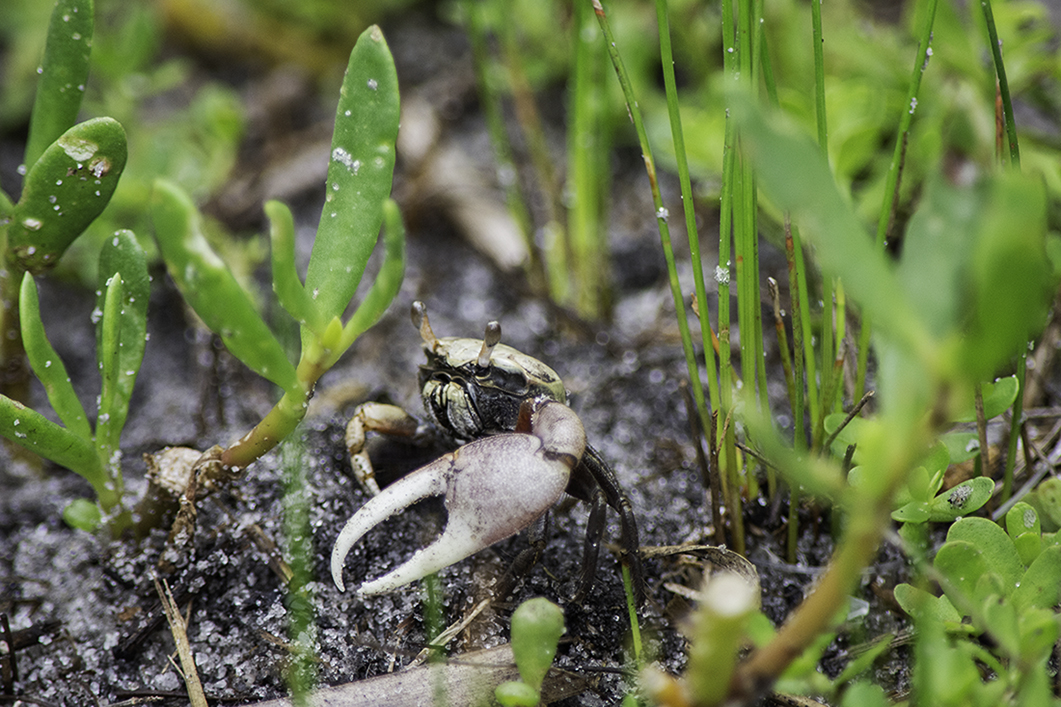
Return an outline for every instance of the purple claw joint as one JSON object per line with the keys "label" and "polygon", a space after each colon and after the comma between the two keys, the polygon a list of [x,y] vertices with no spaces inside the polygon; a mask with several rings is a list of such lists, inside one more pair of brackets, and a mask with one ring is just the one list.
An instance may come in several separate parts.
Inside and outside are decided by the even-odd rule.
{"label": "purple claw joint", "polygon": [[530,433],[516,432],[491,435],[467,444],[395,482],[370,499],[348,521],[337,538],[331,557],[332,578],[341,592],[345,589],[342,574],[346,556],[357,542],[375,526],[420,501],[433,496],[443,496],[449,519],[441,536],[387,574],[362,584],[356,591],[360,596],[389,592],[457,562],[530,526],[564,494],[573,469],[580,463],[586,446],[584,428],[572,409],[558,402],[540,398],[522,403],[530,408]]}

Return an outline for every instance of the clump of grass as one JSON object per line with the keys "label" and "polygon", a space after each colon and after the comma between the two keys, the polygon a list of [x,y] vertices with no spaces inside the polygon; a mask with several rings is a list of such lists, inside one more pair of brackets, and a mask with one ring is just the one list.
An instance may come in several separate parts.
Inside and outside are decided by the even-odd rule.
{"label": "clump of grass", "polygon": [[[718,449],[723,498],[731,514],[733,545],[741,548],[740,495],[758,493],[753,471],[734,454],[736,427],[782,474],[790,489],[789,553],[794,562],[800,490],[833,503],[844,527],[832,561],[813,591],[776,634],[738,665],[722,690],[703,690],[692,673],[683,688],[659,693],[668,704],[713,704],[758,696],[828,629],[864,567],[871,561],[892,514],[894,500],[903,488],[918,488],[898,513],[905,521],[952,520],[988,500],[991,483],[978,479],[936,498],[939,487],[917,482],[915,472],[930,454],[943,455],[934,481],[938,482],[951,456],[938,441],[956,415],[955,400],[972,399],[974,390],[1017,356],[1020,370],[1027,340],[1042,324],[1055,278],[1045,262],[1046,199],[1036,180],[1013,172],[984,176],[973,185],[950,185],[941,177],[930,178],[918,212],[906,228],[903,257],[894,264],[881,246],[896,222],[899,187],[923,75],[928,63],[936,1],[928,0],[917,7],[919,43],[879,214],[877,244],[864,235],[863,223],[840,194],[829,168],[821,7],[814,3],[812,21],[817,147],[779,116],[760,109],[757,98],[764,82],[768,95],[777,96],[774,76],[760,35],[763,8],[753,1],[722,5],[723,70],[734,88],[726,95],[727,123],[722,169],[717,394],[706,326],[702,325],[706,361],[694,359],[650,145],[629,79],[599,2],[594,2],[640,143],[648,173],[692,386],[699,389],[699,364],[709,366],[709,399],[693,390],[704,434]],[[760,188],[782,215],[792,280],[794,345],[790,397],[796,436],[793,447],[783,443],[774,428],[765,390],[757,253]],[[863,399],[871,342],[878,360],[875,390],[879,414],[861,422],[846,451],[845,466],[828,456],[835,438],[852,417],[841,412],[848,304],[855,303],[863,325],[855,400]],[[657,3],[668,110],[677,151],[683,144],[669,45],[666,2]],[[812,242],[824,278],[820,328],[812,328],[802,238]],[[742,364],[738,379],[729,360],[729,278],[731,254],[735,259]],[[990,36],[1001,92],[1006,84],[995,34]],[[1018,163],[1011,111],[1004,114],[1013,163]],[[707,399],[726,419],[720,430],[708,423]],[[698,300],[705,298],[702,273],[694,275]],[[681,155],[676,158],[681,181],[688,177]],[[989,5],[984,11],[990,34],[994,31]]]}

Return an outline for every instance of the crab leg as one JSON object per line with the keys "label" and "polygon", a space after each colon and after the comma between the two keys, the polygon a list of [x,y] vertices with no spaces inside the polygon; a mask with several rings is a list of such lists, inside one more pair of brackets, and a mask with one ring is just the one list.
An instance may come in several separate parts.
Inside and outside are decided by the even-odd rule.
{"label": "crab leg", "polygon": [[584,431],[578,417],[564,405],[554,402],[525,402],[532,408],[530,433],[504,433],[472,442],[399,480],[370,500],[350,518],[337,540],[331,558],[332,577],[339,589],[343,591],[342,571],[346,555],[363,535],[387,518],[428,497],[443,495],[449,519],[441,537],[383,576],[362,585],[357,592],[363,595],[387,592],[442,569],[528,527],[557,501],[567,486],[571,472],[580,459],[585,447]]}

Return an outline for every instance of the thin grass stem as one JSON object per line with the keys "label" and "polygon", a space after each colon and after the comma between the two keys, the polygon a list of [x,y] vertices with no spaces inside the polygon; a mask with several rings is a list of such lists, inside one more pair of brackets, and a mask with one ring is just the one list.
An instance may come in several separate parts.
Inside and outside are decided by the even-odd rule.
{"label": "thin grass stem", "polygon": [[[823,157],[828,161],[828,129],[825,86],[824,45],[821,10],[821,2],[811,2],[812,34],[812,42],[815,76],[815,109],[818,145]],[[831,278],[824,278],[822,284],[822,313],[820,330],[822,379],[820,383],[823,399],[833,383],[831,379],[835,349],[839,342],[835,339],[833,326],[835,303],[835,281]],[[823,419],[831,411],[828,402],[824,400],[817,414],[812,416],[812,449],[818,449],[823,435]],[[816,386],[814,379],[808,379],[808,386]]]}
{"label": "thin grass stem", "polygon": [[[718,315],[720,408],[724,421],[719,431],[719,464],[717,468],[722,482],[722,490],[731,523],[731,537],[734,548],[743,548],[743,531],[739,474],[734,433],[730,421],[733,407],[734,373],[731,357],[730,339],[731,323],[730,277],[737,215],[735,205],[740,198],[738,170],[737,130],[727,109],[723,156],[723,179],[720,204],[719,264],[715,272],[718,285]],[[734,84],[740,79],[739,48],[732,1],[727,0],[722,3],[723,63],[726,79]],[[738,284],[738,318],[740,302]]]}
{"label": "thin grass stem", "polygon": [[1002,55],[1002,45],[998,35],[993,15],[991,0],[981,0],[980,4],[988,31],[990,49],[992,53],[998,84],[998,90],[1001,96],[1010,158],[1012,166],[1020,167],[1020,155],[1012,103],[1007,76]]}
{"label": "thin grass stem", "polygon": [[710,411],[716,409],[719,401],[719,386],[707,307],[707,296],[696,223],[694,202],[678,102],[670,33],[669,13],[667,0],[656,0],[656,7],[662,67],[672,136],[676,159],[691,260],[693,268],[695,296],[702,310],[700,317],[701,336],[708,382],[708,400],[711,410],[706,406],[702,389],[691,390],[704,435],[710,434]]}

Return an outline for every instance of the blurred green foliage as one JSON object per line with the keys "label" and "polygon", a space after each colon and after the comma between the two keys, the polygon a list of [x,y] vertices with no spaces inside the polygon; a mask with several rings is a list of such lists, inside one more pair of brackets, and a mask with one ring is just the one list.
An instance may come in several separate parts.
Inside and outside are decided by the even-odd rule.
{"label": "blurred green foliage", "polygon": [[[223,5],[185,0],[146,1],[100,0],[96,3],[96,28],[92,51],[92,69],[81,110],[90,115],[111,115],[126,127],[129,157],[124,177],[103,214],[70,249],[71,257],[64,258],[59,270],[89,284],[96,282],[96,255],[103,241],[118,228],[131,228],[143,235],[151,230],[146,208],[156,177],[174,182],[200,203],[216,193],[230,176],[246,126],[243,101],[221,72],[206,73],[192,58],[195,52],[208,60],[218,57],[253,66],[286,61],[305,62],[304,68],[338,85],[350,49],[360,32],[387,13],[410,5],[410,0],[379,0],[358,3],[356,8],[338,0],[317,0],[295,3],[245,1]],[[0,135],[16,135],[29,118],[52,4],[35,0],[4,0],[0,7]],[[152,259],[158,255],[153,242],[143,238],[141,244]],[[204,225],[208,232],[225,232],[215,222]],[[176,41],[196,52],[172,51]]]}
{"label": "blurred green foliage", "polygon": [[[872,221],[879,210],[900,114],[909,108],[905,103],[919,20],[908,10],[895,22],[873,16],[873,8],[850,0],[823,3],[830,163],[843,189],[855,200],[858,215]],[[918,101],[902,186],[903,204],[911,200],[935,165],[953,158],[968,159],[987,169],[995,160],[995,123],[990,58],[983,48],[986,35],[981,14],[957,3],[941,2],[934,24],[933,54]],[[995,4],[995,19],[1002,41],[1011,90],[1031,119],[1019,121],[1024,170],[1044,177],[1051,201],[1061,200],[1061,145],[1056,137],[1061,106],[1061,62],[1046,6],[1036,1],[1015,0]],[[682,116],[691,168],[711,196],[716,196],[721,178],[726,80],[723,74],[719,6],[694,0],[674,0],[669,6]],[[644,31],[654,23],[653,2],[605,2],[657,156],[673,169],[674,159],[655,32]],[[764,5],[764,37],[778,87],[781,108],[812,135],[815,129],[812,55],[809,51],[810,5],[796,0],[781,0]],[[492,29],[518,16],[518,37],[526,74],[536,92],[563,83],[572,71],[573,52],[569,42],[556,42],[573,19],[569,3],[517,0],[484,4]],[[611,107],[628,145],[637,142],[620,101]]]}

